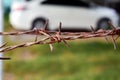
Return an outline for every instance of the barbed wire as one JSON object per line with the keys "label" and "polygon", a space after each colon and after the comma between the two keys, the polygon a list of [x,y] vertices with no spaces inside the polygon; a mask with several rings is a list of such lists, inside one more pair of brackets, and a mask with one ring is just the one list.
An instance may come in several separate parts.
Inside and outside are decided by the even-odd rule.
{"label": "barbed wire", "polygon": [[[116,41],[120,36],[120,30],[119,26],[118,28],[115,28],[115,25],[114,27],[110,21],[109,24],[111,26],[112,30],[103,30],[101,29],[97,31],[96,32],[92,26],[91,27],[91,32],[61,32],[62,23],[60,22],[58,31],[51,31],[47,30],[47,26],[48,22],[46,20],[46,23],[42,29],[36,29],[36,28],[32,30],[27,31],[11,32],[0,32],[0,35],[4,36],[7,35],[12,35],[16,36],[25,34],[36,35],[35,39],[36,40],[32,42],[28,42],[20,44],[9,46],[6,47],[7,43],[4,43],[4,44],[0,46],[0,52],[5,52],[16,49],[17,48],[23,47],[27,47],[40,44],[48,44],[50,46],[50,50],[53,51],[53,45],[51,44],[63,42],[67,47],[71,46],[66,42],[69,40],[84,39],[96,37],[105,37],[105,38],[108,42],[107,36],[111,36],[113,42],[114,48],[115,50],[116,48]],[[46,37],[44,38],[39,40],[38,37],[38,35],[43,35]],[[9,58],[0,58],[2,60],[11,59]]]}

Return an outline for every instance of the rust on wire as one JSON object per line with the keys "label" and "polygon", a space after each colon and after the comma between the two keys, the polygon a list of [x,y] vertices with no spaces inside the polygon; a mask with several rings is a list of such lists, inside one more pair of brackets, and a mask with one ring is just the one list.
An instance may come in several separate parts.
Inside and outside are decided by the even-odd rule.
{"label": "rust on wire", "polygon": [[[0,32],[0,35],[12,35],[16,36],[26,34],[36,35],[35,39],[36,40],[32,42],[28,42],[21,44],[11,46],[7,46],[6,48],[6,44],[8,43],[4,43],[4,44],[0,46],[0,52],[5,52],[18,48],[22,47],[26,47],[35,45],[40,44],[48,44],[50,47],[51,52],[53,49],[53,45],[51,44],[62,42],[68,47],[69,47],[69,44],[66,42],[69,40],[84,39],[96,37],[105,37],[106,41],[108,42],[107,36],[112,36],[113,46],[114,44],[114,49],[116,49],[116,41],[120,36],[120,28],[115,28],[115,25],[114,27],[110,21],[109,24],[112,28],[112,30],[103,30],[101,29],[97,31],[95,31],[95,30],[91,25],[91,32],[61,32],[62,25],[61,21],[59,25],[58,31],[51,31],[47,30],[48,22],[48,20],[47,20],[43,28],[41,29],[36,29],[36,28],[32,30],[20,32]],[[38,35],[43,35],[46,37],[40,40],[37,39]],[[0,59],[4,60],[4,58],[2,59],[1,57]],[[116,36],[117,34],[117,38]]]}

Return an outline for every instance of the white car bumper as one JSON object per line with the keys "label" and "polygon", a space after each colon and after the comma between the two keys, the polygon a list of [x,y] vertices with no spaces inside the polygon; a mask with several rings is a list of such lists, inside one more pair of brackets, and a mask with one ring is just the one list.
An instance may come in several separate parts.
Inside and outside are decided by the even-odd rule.
{"label": "white car bumper", "polygon": [[8,18],[10,18],[10,22],[12,25],[12,27],[18,30],[27,30],[31,29],[30,23],[28,23],[27,18],[28,16],[23,15],[19,12],[20,13],[14,12],[12,13],[10,13],[10,17]]}

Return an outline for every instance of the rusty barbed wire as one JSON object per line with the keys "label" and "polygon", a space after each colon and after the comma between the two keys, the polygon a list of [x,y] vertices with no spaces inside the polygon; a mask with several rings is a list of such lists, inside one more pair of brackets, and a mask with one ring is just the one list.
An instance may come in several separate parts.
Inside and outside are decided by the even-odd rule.
{"label": "rusty barbed wire", "polygon": [[[109,24],[112,28],[112,30],[103,30],[101,29],[97,31],[96,32],[92,26],[91,27],[91,32],[61,32],[62,23],[60,22],[58,31],[51,31],[47,30],[47,25],[48,24],[47,20],[45,26],[41,29],[36,29],[36,28],[32,30],[21,32],[0,32],[0,35],[12,35],[16,36],[25,34],[36,35],[35,39],[36,40],[32,42],[28,42],[16,45],[10,46],[5,47],[7,43],[4,43],[4,44],[0,46],[0,52],[5,52],[18,48],[23,47],[27,47],[39,44],[48,44],[50,47],[51,52],[53,49],[53,45],[51,44],[63,42],[67,47],[71,46],[66,42],[69,40],[84,39],[96,37],[105,37],[106,41],[108,41],[107,36],[113,36],[111,37],[113,41],[114,49],[116,49],[116,41],[120,36],[120,30],[119,26],[118,28],[115,28],[115,25],[114,27],[110,21]],[[38,35],[43,35],[46,37],[40,40],[37,39]],[[10,59],[8,58],[0,58],[0,59],[4,60],[6,59]],[[117,36],[117,37],[114,36],[118,35]]]}

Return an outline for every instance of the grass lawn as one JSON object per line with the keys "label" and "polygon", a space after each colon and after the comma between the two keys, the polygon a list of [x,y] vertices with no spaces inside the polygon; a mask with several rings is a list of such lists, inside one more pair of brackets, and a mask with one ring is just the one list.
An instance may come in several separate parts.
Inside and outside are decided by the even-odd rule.
{"label": "grass lawn", "polygon": [[[117,42],[118,46],[117,50],[114,50],[112,42],[110,43],[106,43],[106,41],[104,39],[100,38],[99,39],[93,38],[94,39],[81,40],[69,41],[68,43],[70,44],[70,48],[68,48],[63,44],[62,43],[58,44],[54,44],[54,48],[53,52],[51,52],[48,45],[38,45],[26,48],[21,48],[7,52],[6,51],[5,56],[11,57],[11,60],[7,61],[4,61],[4,76],[4,80],[120,80],[120,41]],[[5,41],[9,42],[12,44],[9,40],[5,38]],[[7,27],[5,27],[7,31]]]}

